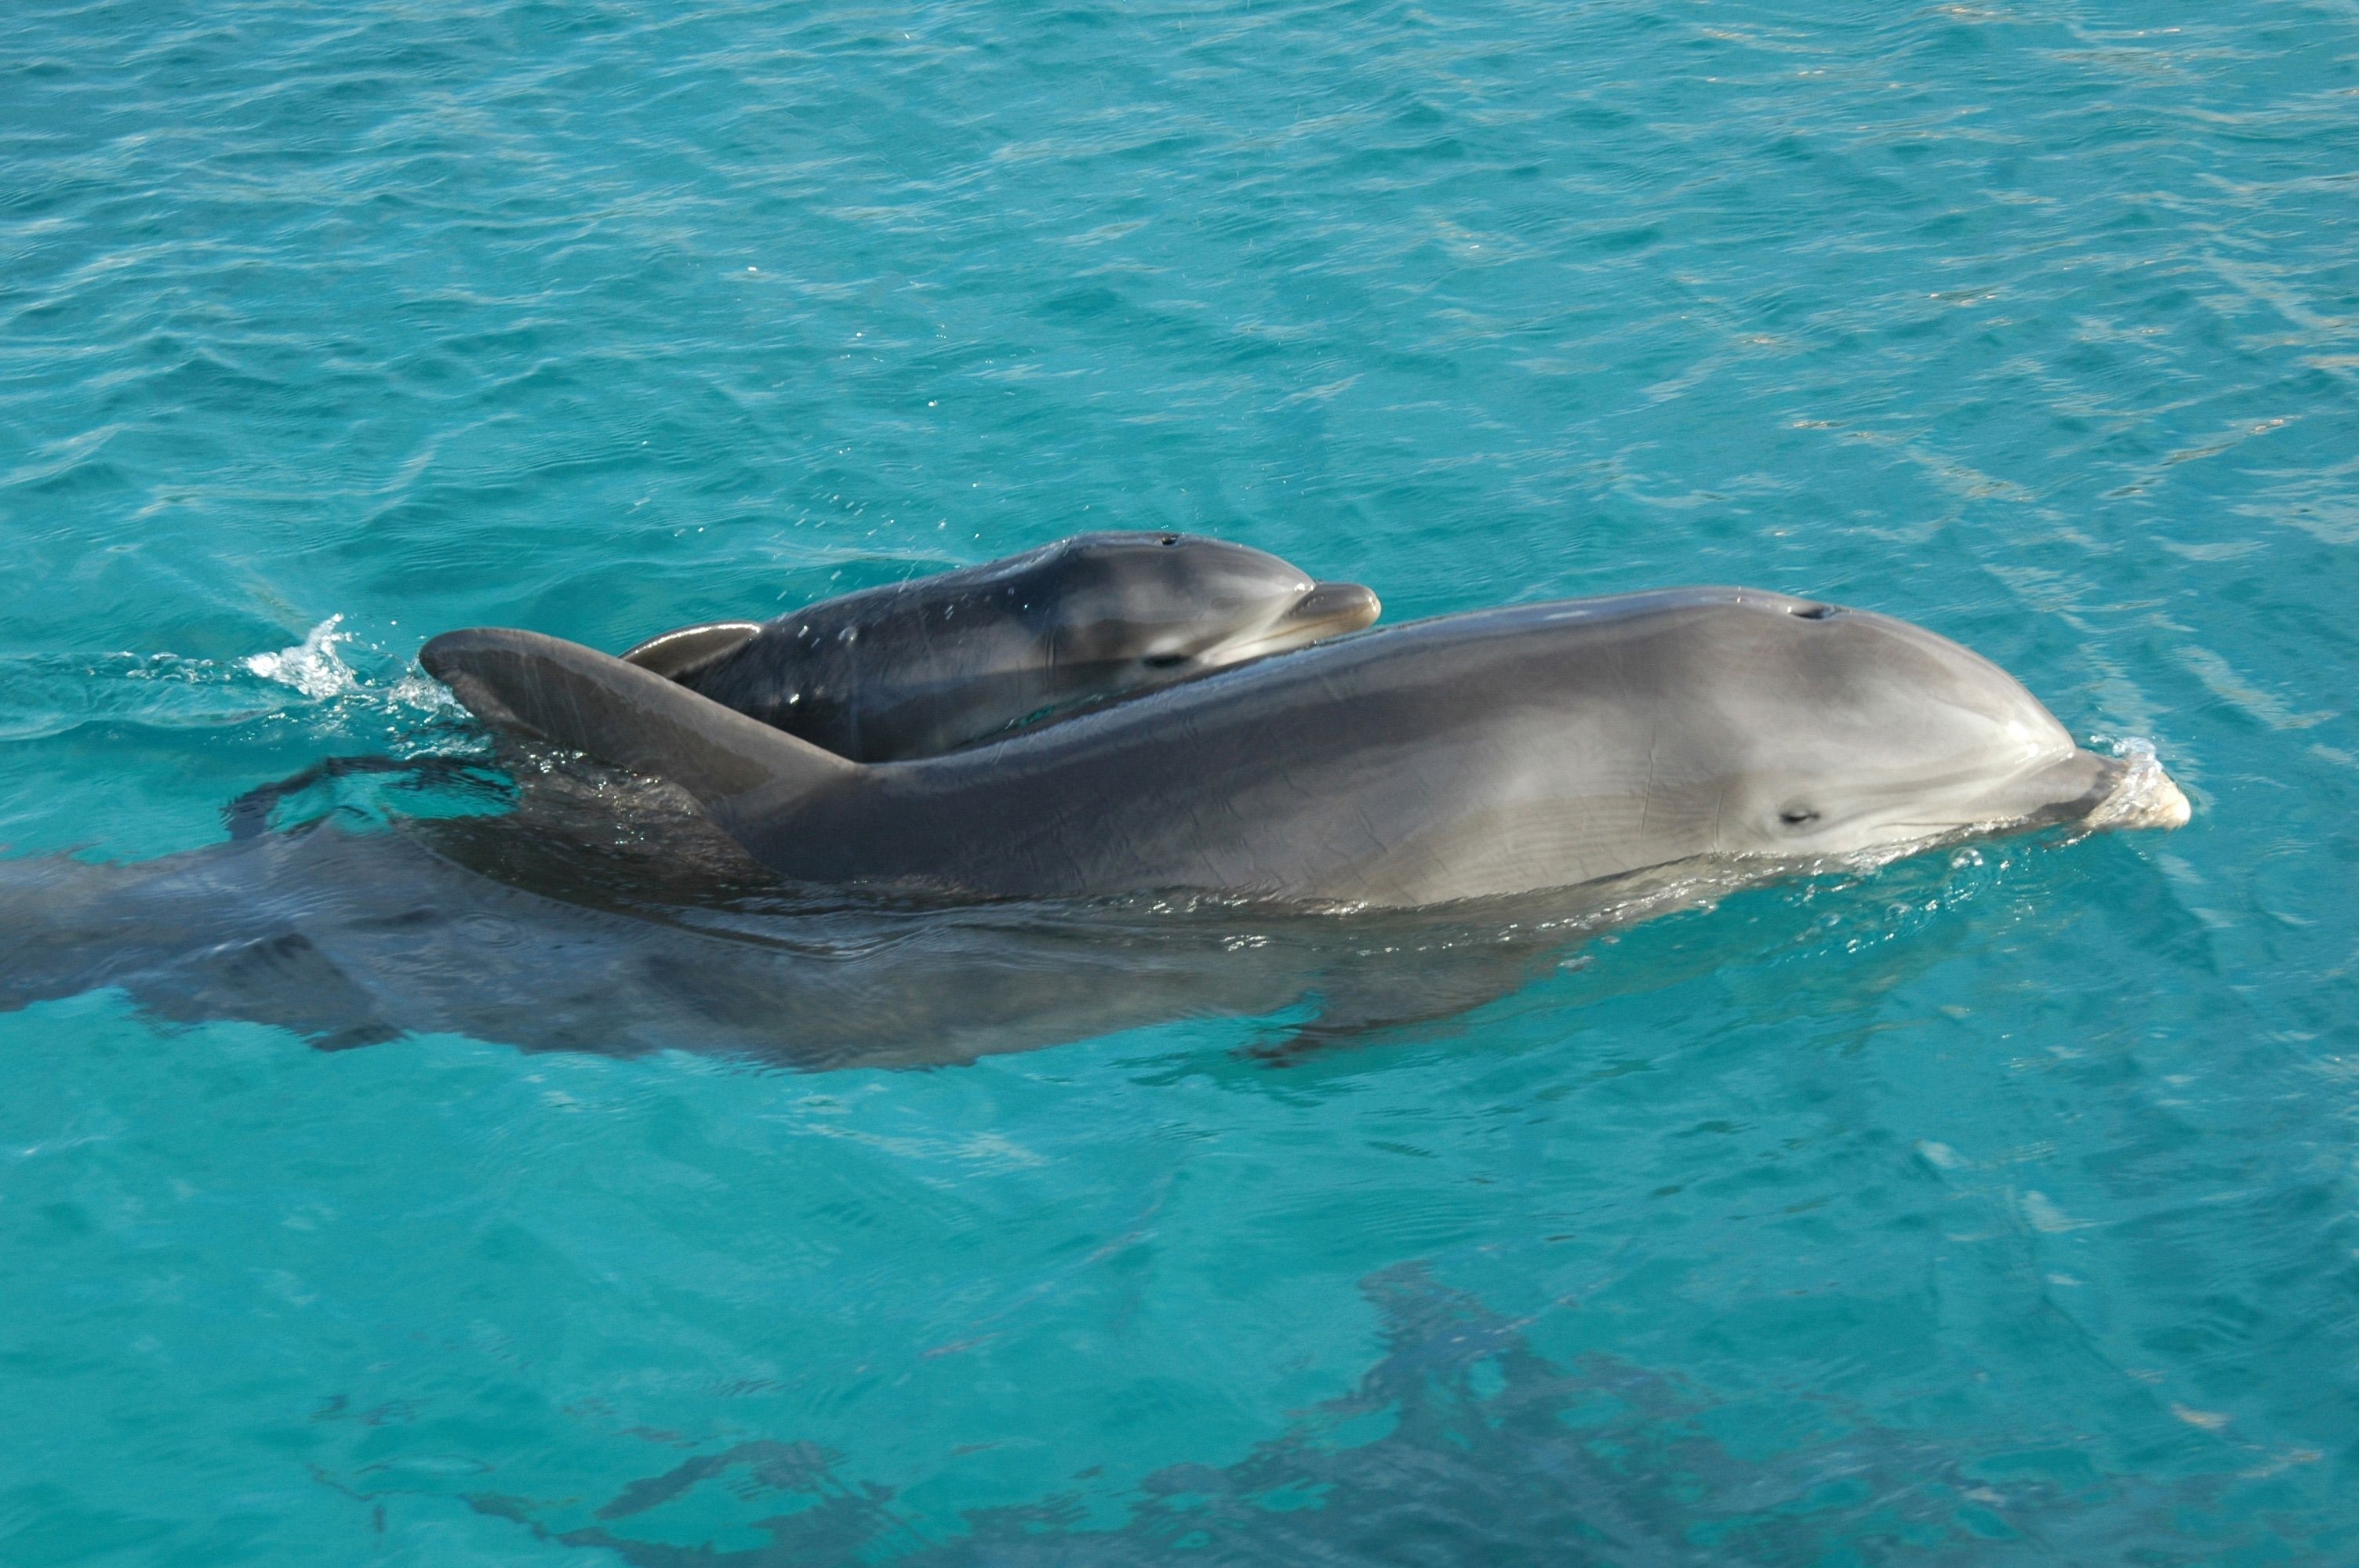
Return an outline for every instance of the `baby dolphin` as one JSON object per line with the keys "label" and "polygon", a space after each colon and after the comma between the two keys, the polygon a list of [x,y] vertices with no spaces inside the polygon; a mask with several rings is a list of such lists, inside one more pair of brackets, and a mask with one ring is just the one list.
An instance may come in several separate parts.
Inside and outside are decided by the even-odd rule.
{"label": "baby dolphin", "polygon": [[730,622],[680,628],[636,645],[621,657],[744,714],[855,762],[875,762],[940,754],[1037,720],[1165,687],[1210,672],[1370,625],[1381,611],[1376,595],[1356,583],[1318,582],[1277,557],[1231,543],[1190,535],[1105,532],[1082,535],[999,561],[832,598],[768,622]]}
{"label": "baby dolphin", "polygon": [[868,766],[844,760],[595,650],[525,632],[483,629],[448,633],[426,644],[420,661],[478,715],[681,785],[758,861],[797,881],[927,888],[960,895],[1067,897],[1175,889],[1332,905],[1408,906],[1581,885],[1635,873],[1716,868],[1763,880],[1860,857],[1886,858],[1957,838],[2050,823],[2172,827],[2187,820],[2188,802],[2156,766],[2091,754],[2006,672],[1956,643],[1897,619],[1750,589],[1703,587],[1459,614],[1321,643],[945,756]]}

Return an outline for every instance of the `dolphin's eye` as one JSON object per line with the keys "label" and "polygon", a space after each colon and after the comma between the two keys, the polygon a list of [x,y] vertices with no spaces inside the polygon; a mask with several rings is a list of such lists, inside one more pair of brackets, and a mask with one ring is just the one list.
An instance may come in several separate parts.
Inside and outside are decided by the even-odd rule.
{"label": "dolphin's eye", "polygon": [[1180,536],[1175,534],[1167,534],[1160,536],[1159,545],[1166,546],[1175,546],[1180,541]]}
{"label": "dolphin's eye", "polygon": [[1800,828],[1816,822],[1821,815],[1816,810],[1804,806],[1790,806],[1780,812],[1779,820],[1789,828]]}

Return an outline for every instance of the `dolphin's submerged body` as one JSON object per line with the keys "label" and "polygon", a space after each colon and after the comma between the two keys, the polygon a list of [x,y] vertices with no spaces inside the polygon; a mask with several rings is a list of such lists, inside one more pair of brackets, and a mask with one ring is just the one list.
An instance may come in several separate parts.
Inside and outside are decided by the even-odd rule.
{"label": "dolphin's submerged body", "polygon": [[[1617,914],[1596,904],[1487,909],[1437,919],[1414,912],[1340,921],[1326,915],[1139,901],[1013,901],[944,906],[828,897],[758,882],[719,845],[702,845],[699,870],[734,884],[712,898],[673,881],[682,868],[621,862],[576,838],[552,839],[515,816],[357,827],[341,814],[148,861],[93,864],[62,857],[0,861],[0,1011],[111,989],[152,1017],[190,1023],[233,1019],[284,1028],[328,1049],[372,1044],[412,1034],[453,1033],[522,1048],[632,1055],[669,1049],[731,1055],[802,1069],[948,1064],[1191,1018],[1266,1018],[1247,1038],[1272,1046],[1457,1013],[1519,988],[1549,968],[1563,946]],[[647,829],[648,814],[635,803],[604,824],[625,834]],[[693,827],[658,805],[664,853]]]}

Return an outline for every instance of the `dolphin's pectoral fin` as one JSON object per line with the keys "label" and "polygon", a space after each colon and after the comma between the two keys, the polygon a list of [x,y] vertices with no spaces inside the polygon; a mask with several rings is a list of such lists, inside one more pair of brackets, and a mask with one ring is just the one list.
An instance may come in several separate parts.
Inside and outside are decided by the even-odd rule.
{"label": "dolphin's pectoral fin", "polygon": [[1392,1039],[1432,1039],[1436,1033],[1457,1030],[1462,1010],[1451,1010],[1414,1015],[1326,1017],[1295,1025],[1240,1051],[1237,1054],[1273,1066],[1292,1066],[1334,1052],[1383,1044]]}
{"label": "dolphin's pectoral fin", "polygon": [[392,778],[395,787],[406,787],[420,795],[440,784],[482,800],[502,801],[508,788],[496,773],[476,759],[433,756],[396,757],[364,754],[328,757],[286,779],[250,789],[223,807],[223,818],[232,841],[248,840],[283,825],[276,816],[279,806],[318,785],[356,776],[384,775]]}
{"label": "dolphin's pectoral fin", "polygon": [[[216,989],[245,999],[249,1015],[290,1029],[307,1037],[317,1049],[335,1051],[398,1039],[405,1032],[378,1019],[372,997],[303,934],[289,932],[233,946],[212,957],[200,980],[201,997],[209,1003]],[[265,999],[257,1011],[255,999]]]}
{"label": "dolphin's pectoral fin", "polygon": [[523,730],[617,766],[683,787],[731,830],[749,813],[775,814],[823,789],[855,782],[868,772],[861,765],[734,711],[654,672],[582,645],[530,632],[481,627],[447,633],[429,641],[419,653],[420,663],[481,719],[497,728]]}
{"label": "dolphin's pectoral fin", "polygon": [[760,622],[733,621],[688,626],[669,631],[637,643],[618,656],[624,661],[649,670],[670,680],[680,681],[714,664],[743,646],[763,629]]}
{"label": "dolphin's pectoral fin", "polygon": [[1279,1031],[1239,1054],[1275,1065],[1293,1065],[1332,1052],[1401,1039],[1429,1040],[1461,1030],[1464,1015],[1518,991],[1544,973],[1561,953],[1555,944],[1489,943],[1460,950],[1448,963],[1330,974],[1311,997],[1320,1007],[1316,1016]]}

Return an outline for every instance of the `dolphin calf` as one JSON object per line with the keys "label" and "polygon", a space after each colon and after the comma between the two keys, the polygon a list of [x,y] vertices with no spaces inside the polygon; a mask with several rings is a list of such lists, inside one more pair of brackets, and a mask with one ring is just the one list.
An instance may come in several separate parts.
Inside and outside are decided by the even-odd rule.
{"label": "dolphin calf", "polygon": [[1695,588],[1477,611],[1341,638],[1217,673],[949,755],[864,764],[777,730],[644,667],[532,632],[476,628],[432,639],[420,661],[479,717],[679,786],[763,867],[800,883],[862,885],[968,898],[1075,898],[1164,890],[1327,906],[1405,907],[1566,888],[1676,865],[1742,865],[1766,878],[1848,857],[1888,856],[1964,835],[2075,819],[2104,827],[2179,826],[2189,806],[2167,776],[2084,751],[2025,687],[1987,660],[1929,631],[1886,616],[1743,588]]}
{"label": "dolphin calf", "polygon": [[768,622],[727,622],[681,628],[638,643],[620,657],[732,708],[856,762],[881,762],[940,753],[1041,718],[1175,684],[1217,669],[1370,625],[1381,611],[1376,595],[1359,584],[1315,581],[1279,557],[1234,544],[1183,534],[1090,533],[992,563],[832,598]]}

